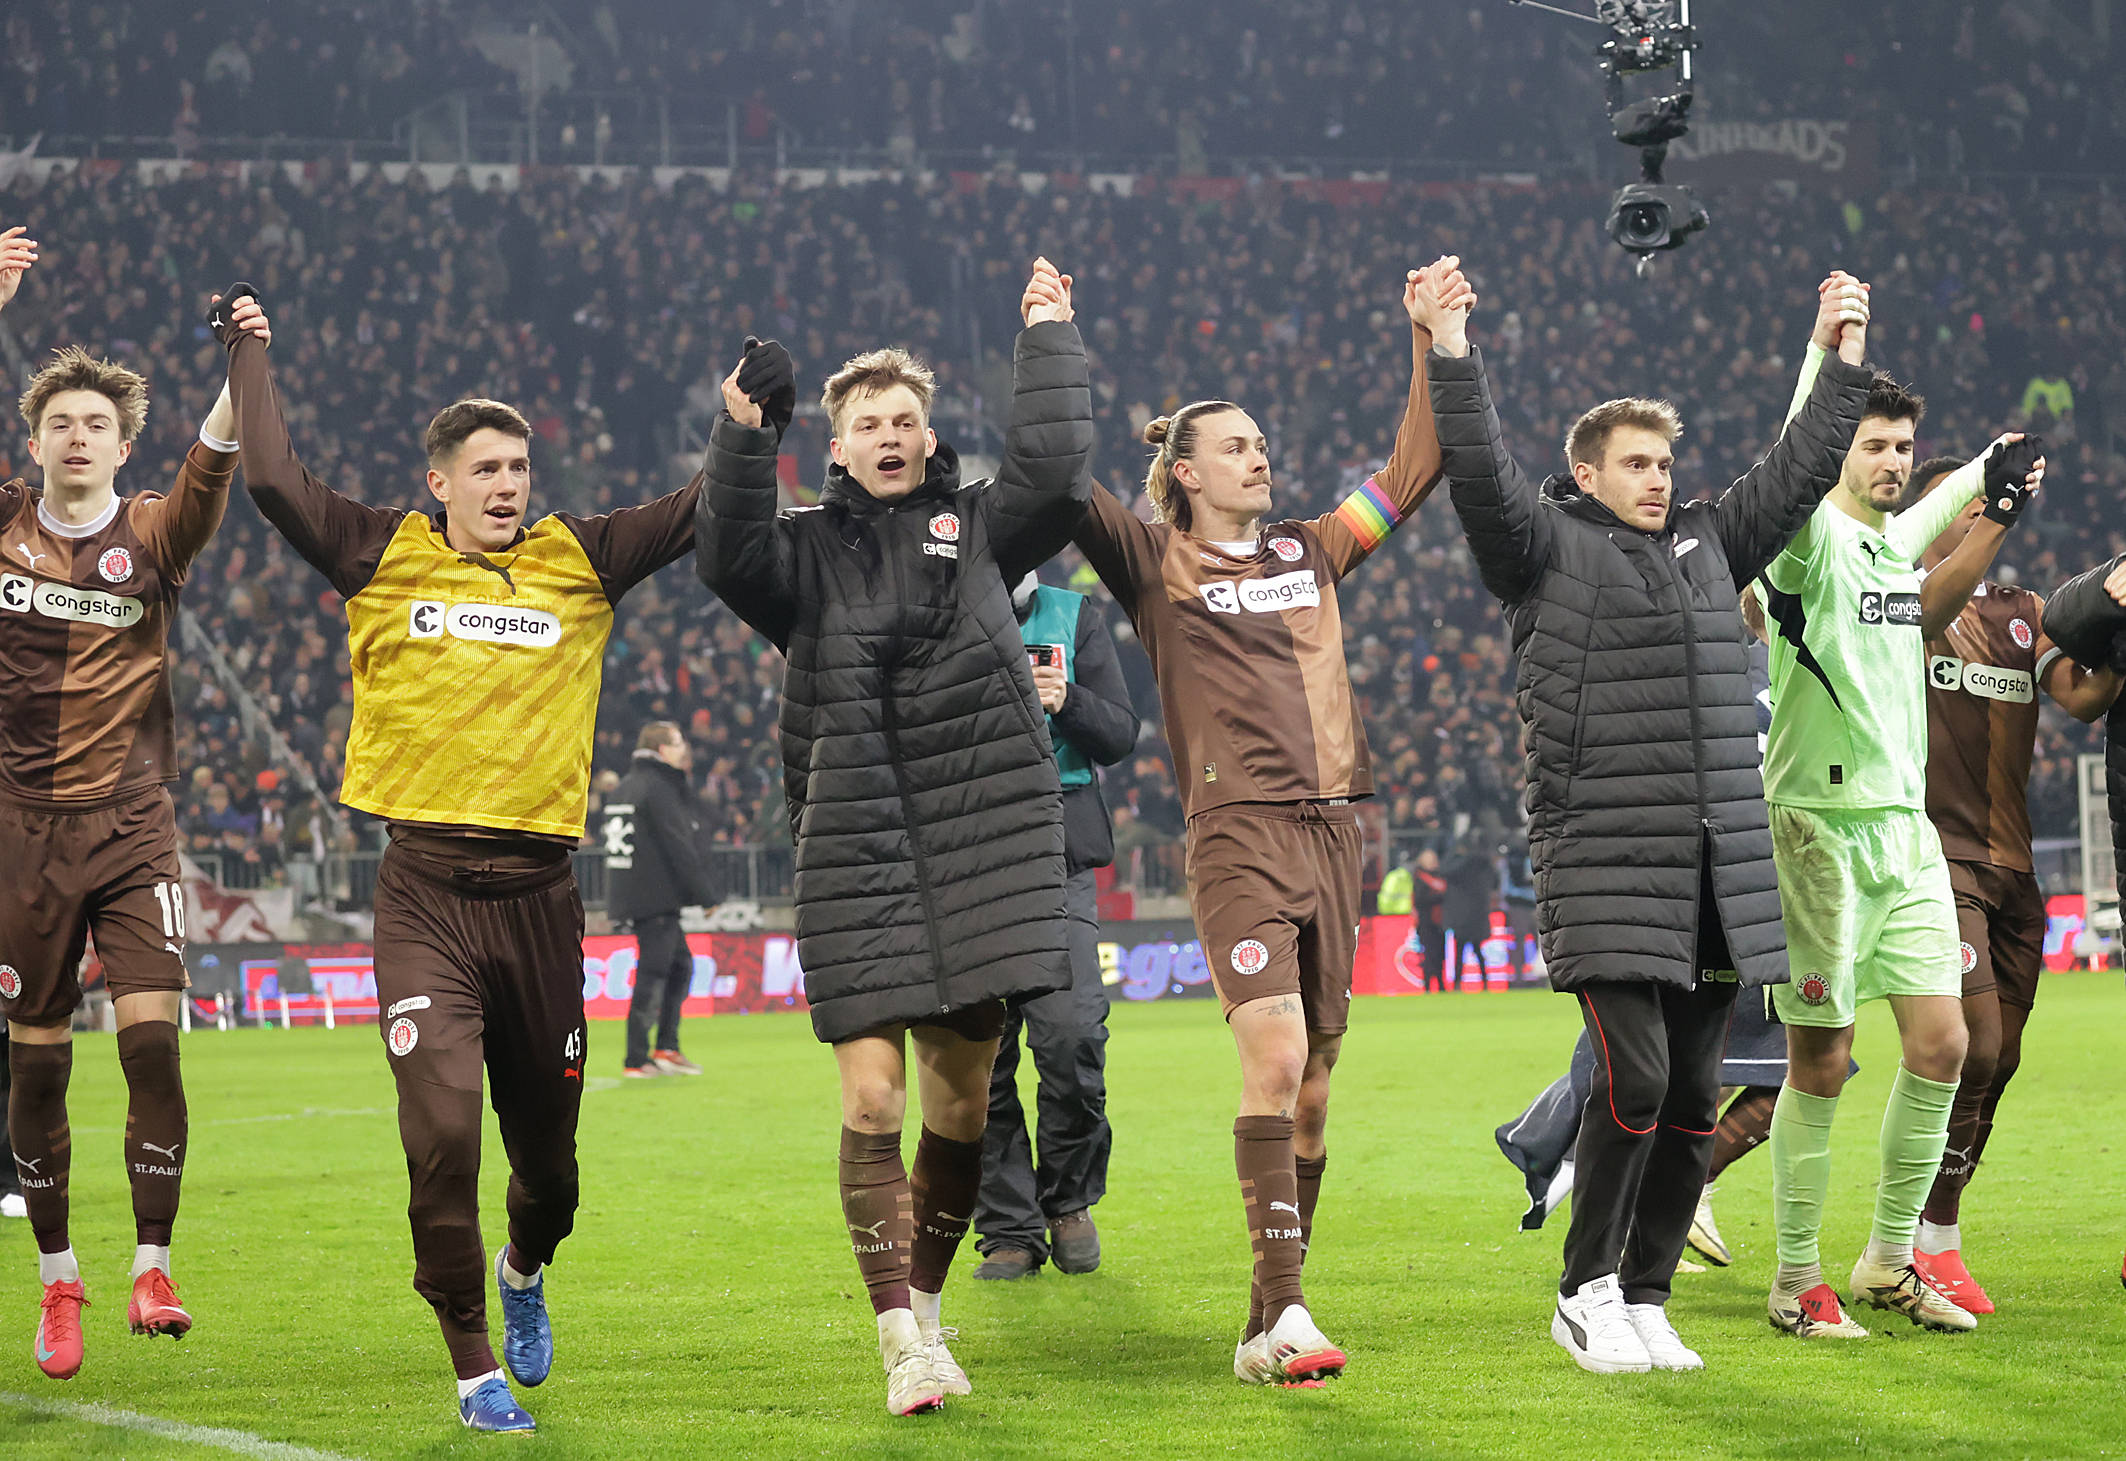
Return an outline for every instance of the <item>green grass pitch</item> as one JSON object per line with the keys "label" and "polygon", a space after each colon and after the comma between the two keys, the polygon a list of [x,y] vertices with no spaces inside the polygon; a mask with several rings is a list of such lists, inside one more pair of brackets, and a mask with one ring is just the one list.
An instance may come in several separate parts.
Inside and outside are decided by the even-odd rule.
{"label": "green grass pitch", "polygon": [[[559,1352],[552,1380],[525,1396],[542,1429],[531,1439],[470,1436],[456,1422],[446,1360],[428,1309],[411,1291],[404,1172],[375,1028],[193,1034],[183,1046],[193,1125],[175,1271],[199,1325],[182,1344],[132,1339],[123,1328],[132,1232],[118,1153],[124,1102],[111,1038],[83,1037],[74,1074],[74,1239],[90,1288],[87,1365],[74,1383],[52,1384],[34,1370],[35,1267],[26,1223],[0,1225],[0,1455],[15,1461],[87,1455],[204,1456],[229,1452],[35,1411],[8,1397],[95,1404],[356,1457],[940,1457],[1472,1456],[1539,1457],[2094,1456],[2126,1452],[2125,1152],[2121,1152],[2120,983],[2116,974],[2047,977],[2019,1078],[1964,1214],[1969,1259],[2002,1308],[1971,1337],[1932,1336],[1873,1313],[1868,1343],[1806,1346],[1769,1330],[1761,1307],[1772,1264],[1766,1157],[1750,1156],[1723,1180],[1717,1208],[1737,1266],[1680,1279],[1672,1314],[1709,1363],[1703,1374],[1596,1377],[1580,1373],[1546,1336],[1562,1228],[1518,1234],[1519,1183],[1493,1147],[1491,1129],[1562,1068],[1577,1022],[1571,1002],[1535,994],[1361,1000],[1338,1072],[1328,1171],[1307,1288],[1318,1319],[1353,1356],[1349,1376],[1321,1393],[1251,1390],[1231,1379],[1229,1358],[1246,1302],[1247,1250],[1230,1158],[1237,1063],[1211,1003],[1118,1007],[1108,1063],[1116,1141],[1098,1274],[975,1285],[969,1246],[946,1298],[977,1393],[937,1417],[887,1417],[872,1319],[837,1217],[834,1065],[801,1018],[766,1016],[695,1022],[687,1043],[710,1077],[618,1083],[619,1029],[596,1026],[582,1128],[584,1207],[548,1283]],[[1866,1236],[1877,1123],[1896,1055],[1887,1011],[1864,1013],[1857,1079],[1840,1114],[1825,1264],[1841,1273]],[[490,1127],[485,1193],[490,1246],[500,1241],[503,1167]]]}

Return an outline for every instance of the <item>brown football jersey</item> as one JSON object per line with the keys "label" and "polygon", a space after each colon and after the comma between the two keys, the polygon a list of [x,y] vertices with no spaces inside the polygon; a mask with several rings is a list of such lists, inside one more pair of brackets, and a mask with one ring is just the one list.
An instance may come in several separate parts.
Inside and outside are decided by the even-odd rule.
{"label": "brown football jersey", "polygon": [[79,527],[66,526],[44,508],[43,491],[16,480],[0,485],[0,796],[33,808],[83,808],[117,802],[177,777],[167,640],[186,573],[221,521],[237,456],[194,444],[168,492],[119,496],[97,520]]}
{"label": "brown football jersey", "polygon": [[1165,724],[1186,815],[1233,803],[1368,797],[1373,789],[1367,744],[1348,677],[1336,585],[1377,547],[1439,481],[1440,457],[1423,367],[1424,337],[1414,334],[1411,393],[1390,460],[1333,511],[1318,518],[1267,523],[1250,549],[1216,545],[1165,523],[1143,523],[1100,486],[1075,541],[1132,621],[1157,677]]}
{"label": "brown football jersey", "polygon": [[1989,582],[1982,584],[1945,632],[1927,643],[1929,741],[1927,808],[1949,860],[1986,863],[2023,872],[2032,871],[2032,831],[2026,798],[2039,716],[2037,697],[2043,676],[2059,652],[2040,632],[2042,600],[2026,590]]}

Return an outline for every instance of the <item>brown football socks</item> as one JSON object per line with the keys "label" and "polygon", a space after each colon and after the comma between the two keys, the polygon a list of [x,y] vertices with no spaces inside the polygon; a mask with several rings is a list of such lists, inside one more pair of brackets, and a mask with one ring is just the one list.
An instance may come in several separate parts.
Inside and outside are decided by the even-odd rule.
{"label": "brown football socks", "polygon": [[1294,1123],[1289,1116],[1241,1116],[1234,1124],[1236,1172],[1239,1178],[1254,1257],[1255,1290],[1261,1295],[1261,1327],[1273,1327],[1288,1306],[1303,1302],[1301,1271],[1304,1255],[1304,1216],[1299,1204],[1299,1185],[1292,1145]]}
{"label": "brown football socks", "polygon": [[921,1130],[910,1178],[914,1218],[914,1230],[909,1284],[925,1293],[938,1294],[969,1225],[981,1179],[982,1144],[945,1138],[926,1126]]}
{"label": "brown football socks", "polygon": [[1709,1185],[1731,1164],[1768,1139],[1778,1096],[1778,1086],[1751,1086],[1743,1089],[1730,1103],[1716,1124],[1712,1159],[1706,1180]]}
{"label": "brown football socks", "polygon": [[[1326,1162],[1326,1155],[1317,1158],[1295,1157],[1301,1236],[1301,1260],[1303,1265],[1311,1244],[1313,1219]],[[1251,1279],[1249,1320],[1243,1339],[1250,1339],[1263,1330],[1263,1307],[1259,1279]]]}
{"label": "brown football socks", "polygon": [[71,1142],[66,1106],[73,1051],[72,1043],[30,1044],[9,1041],[12,1087],[7,1116],[10,1141],[32,1230],[40,1253],[57,1254],[68,1251],[69,1181]]}
{"label": "brown football socks", "polygon": [[156,1019],[135,1024],[117,1032],[117,1047],[129,1094],[124,1150],[139,1244],[168,1247],[178,1206],[185,1144],[188,1138],[187,1107],[180,1074],[178,1025]]}
{"label": "brown football socks", "polygon": [[901,1132],[867,1133],[844,1127],[841,1133],[839,1175],[843,1212],[859,1270],[877,1314],[910,1307],[909,1289],[914,1223],[914,1202],[901,1152]]}

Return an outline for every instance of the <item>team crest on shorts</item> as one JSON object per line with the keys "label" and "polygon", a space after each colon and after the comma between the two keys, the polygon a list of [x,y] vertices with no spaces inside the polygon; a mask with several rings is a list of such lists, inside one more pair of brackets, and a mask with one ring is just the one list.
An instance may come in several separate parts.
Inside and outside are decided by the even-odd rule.
{"label": "team crest on shorts", "polygon": [[1968,975],[1974,970],[1977,962],[1977,953],[1973,945],[1968,942],[1960,942],[1962,972]]}
{"label": "team crest on shorts", "polygon": [[1804,977],[1799,986],[1799,994],[1804,1003],[1811,1006],[1820,1006],[1828,1001],[1830,994],[1827,982],[1821,974],[1812,973]]}
{"label": "team crest on shorts", "polygon": [[2023,619],[2018,617],[2011,620],[2009,627],[2011,636],[2018,647],[2025,649],[2031,648],[2035,640],[2031,626]]}
{"label": "team crest on shorts", "polygon": [[103,552],[98,561],[98,571],[102,578],[111,583],[121,583],[131,578],[134,572],[134,564],[129,552],[124,546],[115,546]]}
{"label": "team crest on shorts", "polygon": [[940,511],[929,520],[928,527],[932,536],[944,542],[957,542],[960,535],[960,522],[956,514],[949,511]]}
{"label": "team crest on shorts", "polygon": [[9,999],[17,998],[21,994],[22,984],[21,976],[13,965],[0,964],[0,996]]}
{"label": "team crest on shorts", "polygon": [[1234,970],[1243,975],[1259,974],[1267,965],[1269,957],[1267,947],[1262,941],[1250,938],[1239,943],[1232,950],[1230,961]]}
{"label": "team crest on shorts", "polygon": [[1288,537],[1270,537],[1267,545],[1275,555],[1285,562],[1298,562],[1305,551],[1300,543]]}
{"label": "team crest on shorts", "polygon": [[412,1051],[417,1045],[419,1037],[417,1025],[411,1018],[399,1018],[391,1024],[387,1038],[387,1046],[393,1056],[402,1057]]}

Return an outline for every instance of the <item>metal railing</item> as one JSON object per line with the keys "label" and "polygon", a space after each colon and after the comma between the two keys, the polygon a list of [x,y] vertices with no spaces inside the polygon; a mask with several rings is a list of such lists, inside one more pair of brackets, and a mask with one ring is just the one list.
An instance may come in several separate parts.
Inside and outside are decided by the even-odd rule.
{"label": "metal railing", "polygon": [[[707,855],[712,903],[740,900],[769,904],[787,903],[793,895],[794,853],[787,844],[715,846]],[[341,910],[371,907],[381,851],[330,852],[321,860],[291,857],[281,869],[281,876],[296,889],[298,904],[320,903]],[[1130,842],[1117,851],[1114,887],[1151,897],[1179,895],[1186,892],[1182,843],[1178,838]],[[2037,875],[2047,894],[2082,891],[2081,842],[2077,839],[2040,839],[2033,845]],[[271,880],[275,865],[248,862],[238,853],[210,851],[188,854],[201,871],[225,887],[240,891],[257,889]],[[609,876],[603,851],[579,848],[572,858],[585,907],[602,910],[608,899]],[[1393,828],[1387,833],[1388,867],[1406,863],[1427,847],[1445,854],[1444,833]]]}

